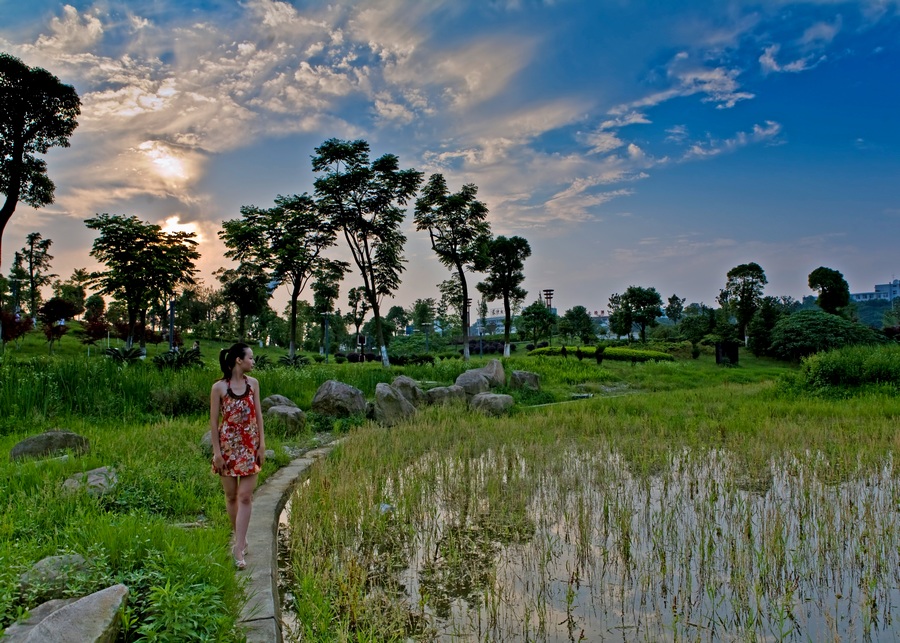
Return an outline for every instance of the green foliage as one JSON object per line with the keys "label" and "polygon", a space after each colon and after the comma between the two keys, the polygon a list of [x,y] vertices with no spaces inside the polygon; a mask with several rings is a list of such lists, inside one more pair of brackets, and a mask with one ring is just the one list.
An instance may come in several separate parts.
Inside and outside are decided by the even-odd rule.
{"label": "green foliage", "polygon": [[301,354],[292,355],[288,354],[279,357],[279,364],[282,365],[297,368],[311,364],[311,360],[308,356]]}
{"label": "green foliage", "polygon": [[[645,362],[650,361],[673,361],[676,359],[671,355],[664,352],[652,350],[640,350],[617,347],[606,347],[603,353],[605,359],[616,361]],[[552,346],[532,350],[528,354],[535,357],[546,356],[561,356],[562,347],[558,346]],[[566,347],[567,352],[570,357],[574,356],[579,347]],[[588,356],[593,360],[593,352]]]}
{"label": "green foliage", "polygon": [[842,396],[856,388],[871,385],[881,385],[900,393],[900,346],[894,344],[851,346],[822,352],[803,359],[798,379],[804,389]]}
{"label": "green foliage", "polygon": [[818,352],[858,344],[874,344],[883,341],[870,328],[849,321],[841,317],[820,311],[804,310],[783,318],[776,323],[772,332],[771,353],[778,358],[795,361]]}
{"label": "green foliage", "polygon": [[630,335],[632,325],[637,325],[640,332],[641,341],[646,341],[646,329],[657,324],[657,318],[662,316],[662,300],[655,288],[646,288],[630,285],[622,295],[614,294],[609,299],[611,331],[618,335]]}
{"label": "green foliage", "polygon": [[0,85],[2,92],[0,115],[0,192],[7,196],[0,212],[0,238],[19,201],[37,209],[53,202],[55,186],[47,175],[47,163],[37,155],[45,154],[53,147],[68,147],[70,137],[77,126],[77,118],[80,114],[80,100],[73,86],[62,84],[59,79],[40,67],[29,67],[19,59],[7,53],[0,53]]}
{"label": "green foliage", "polygon": [[486,278],[476,287],[488,301],[502,300],[504,305],[505,322],[504,333],[504,343],[509,344],[512,311],[516,304],[523,301],[527,293],[521,286],[524,279],[524,262],[531,254],[531,248],[527,240],[517,236],[507,237],[500,235],[489,243],[487,250],[489,261]]}
{"label": "green foliage", "polygon": [[726,288],[720,293],[719,304],[733,313],[737,320],[738,326],[737,331],[738,337],[742,340],[746,333],[747,327],[760,305],[764,286],[768,283],[764,271],[759,264],[752,262],[734,267],[727,274]]}
{"label": "green foliage", "polygon": [[523,309],[517,321],[517,331],[537,343],[542,339],[546,337],[550,337],[552,330],[557,318],[546,304],[539,300],[537,300]]}
{"label": "green foliage", "polygon": [[139,360],[144,357],[144,351],[140,348],[135,346],[129,347],[109,347],[104,350],[105,355],[118,363],[130,363]]}
{"label": "green foliage", "polygon": [[816,302],[825,313],[837,314],[850,303],[850,293],[848,284],[841,272],[827,267],[820,267],[809,273],[808,284],[810,288],[819,292],[819,296]]}
{"label": "green foliage", "polygon": [[156,367],[161,370],[179,370],[183,368],[200,366],[202,362],[199,349],[193,348],[183,351],[173,350],[153,357],[153,362]]}

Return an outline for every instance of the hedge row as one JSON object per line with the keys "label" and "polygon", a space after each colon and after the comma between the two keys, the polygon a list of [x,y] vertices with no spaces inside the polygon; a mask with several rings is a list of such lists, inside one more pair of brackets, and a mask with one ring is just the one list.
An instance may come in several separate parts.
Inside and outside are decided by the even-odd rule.
{"label": "hedge row", "polygon": [[[658,351],[625,348],[619,347],[607,347],[602,350],[603,358],[615,361],[645,362],[650,361],[675,361],[674,357],[670,354]],[[550,346],[529,351],[529,356],[562,356],[562,346]],[[597,348],[593,347],[567,347],[566,352],[568,357],[576,358],[578,349],[582,352],[585,359],[594,359]]]}

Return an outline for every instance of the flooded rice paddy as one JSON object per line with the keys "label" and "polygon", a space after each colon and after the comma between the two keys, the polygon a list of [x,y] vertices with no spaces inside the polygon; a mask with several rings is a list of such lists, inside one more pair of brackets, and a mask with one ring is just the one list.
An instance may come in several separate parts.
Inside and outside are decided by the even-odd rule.
{"label": "flooded rice paddy", "polygon": [[[818,452],[770,460],[767,470],[751,470],[723,450],[679,450],[649,473],[612,449],[541,452],[502,448],[475,455],[430,453],[386,477],[367,507],[358,507],[355,543],[328,552],[331,567],[351,567],[366,578],[361,585],[368,601],[405,614],[398,639],[449,641],[630,641],[680,640],[863,641],[896,640],[900,601],[900,483],[889,457],[876,469],[831,462]],[[304,640],[294,608],[304,593],[287,580],[285,605],[288,639]],[[302,549],[300,533],[289,533],[285,540]],[[301,529],[295,519],[289,532]]]}

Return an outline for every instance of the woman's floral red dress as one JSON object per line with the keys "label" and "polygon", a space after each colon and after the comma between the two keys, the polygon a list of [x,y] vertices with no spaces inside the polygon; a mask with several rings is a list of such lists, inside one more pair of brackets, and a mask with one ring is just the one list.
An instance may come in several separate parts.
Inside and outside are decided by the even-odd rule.
{"label": "woman's floral red dress", "polygon": [[260,469],[257,459],[260,441],[254,397],[250,383],[245,376],[245,392],[241,395],[234,394],[229,383],[227,393],[221,400],[221,420],[219,432],[220,447],[224,463],[221,475],[236,477],[250,476],[258,473]]}

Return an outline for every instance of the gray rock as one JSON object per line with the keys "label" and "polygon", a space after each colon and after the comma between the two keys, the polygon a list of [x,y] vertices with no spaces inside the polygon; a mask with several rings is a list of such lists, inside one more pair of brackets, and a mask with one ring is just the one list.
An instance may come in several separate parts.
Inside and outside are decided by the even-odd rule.
{"label": "gray rock", "polygon": [[32,629],[51,614],[69,604],[79,600],[76,598],[70,598],[68,599],[55,599],[45,602],[30,610],[28,618],[23,621],[14,623],[6,629],[2,638],[2,643],[22,643],[25,641]]}
{"label": "gray rock", "polygon": [[268,420],[274,420],[282,424],[287,435],[295,435],[300,433],[304,430],[306,423],[306,415],[301,409],[295,406],[272,406],[265,413],[264,417]]}
{"label": "gray rock", "polygon": [[456,385],[452,385],[448,387],[436,387],[425,392],[425,400],[427,404],[434,405],[458,403],[465,403],[466,399],[465,390],[460,386]]}
{"label": "gray rock", "polygon": [[40,598],[45,599],[57,599],[62,597],[73,575],[86,572],[90,568],[87,562],[79,553],[46,557],[36,563],[19,577],[19,588],[21,592],[37,591]]}
{"label": "gray rock", "polygon": [[481,369],[471,369],[460,374],[456,379],[455,384],[463,388],[467,397],[470,398],[475,395],[486,392],[490,390],[490,382],[484,374]]}
{"label": "gray rock", "polygon": [[312,410],[321,414],[336,417],[346,417],[354,415],[363,415],[366,411],[366,401],[363,393],[358,389],[349,385],[333,380],[328,380],[319,387],[312,401]]}
{"label": "gray rock", "polygon": [[472,409],[479,411],[488,415],[497,416],[505,414],[514,404],[514,400],[510,395],[487,393],[481,393],[472,397],[469,403]]}
{"label": "gray rock", "polygon": [[288,398],[284,396],[275,394],[267,397],[261,401],[262,410],[265,412],[276,406],[280,406],[297,407],[298,405]]}
{"label": "gray rock", "polygon": [[127,600],[128,589],[125,585],[119,584],[101,590],[55,610],[35,626],[24,639],[25,643],[113,643],[117,638],[121,624],[120,615]]}
{"label": "gray rock", "polygon": [[510,384],[510,388],[515,389],[529,389],[535,391],[541,391],[539,375],[535,373],[526,371],[514,371],[511,373]]}
{"label": "gray rock", "polygon": [[207,431],[203,436],[200,441],[200,447],[205,456],[211,458],[213,453],[212,445],[211,432]]}
{"label": "gray rock", "polygon": [[390,384],[396,390],[414,406],[419,407],[425,403],[425,395],[417,381],[407,376],[400,375]]}
{"label": "gray rock", "polygon": [[118,480],[116,472],[108,467],[101,467],[81,474],[78,474],[65,480],[63,484],[64,488],[70,491],[86,490],[91,496],[98,497],[102,496],[116,488]]}
{"label": "gray rock", "polygon": [[267,449],[264,453],[265,453],[265,457],[267,460],[270,459],[274,459],[276,455],[275,451],[271,449]]}
{"label": "gray rock", "polygon": [[87,439],[70,431],[52,430],[42,434],[29,437],[15,445],[10,452],[10,460],[18,460],[26,458],[32,458],[63,455],[68,451],[72,451],[79,455],[89,452],[89,444]]}
{"label": "gray rock", "polygon": [[409,418],[416,414],[416,408],[395,388],[385,383],[378,383],[375,390],[374,413],[376,421],[388,426],[392,426]]}
{"label": "gray rock", "polygon": [[505,372],[501,362],[497,359],[492,359],[489,363],[480,369],[488,380],[492,388],[505,386],[506,382]]}

